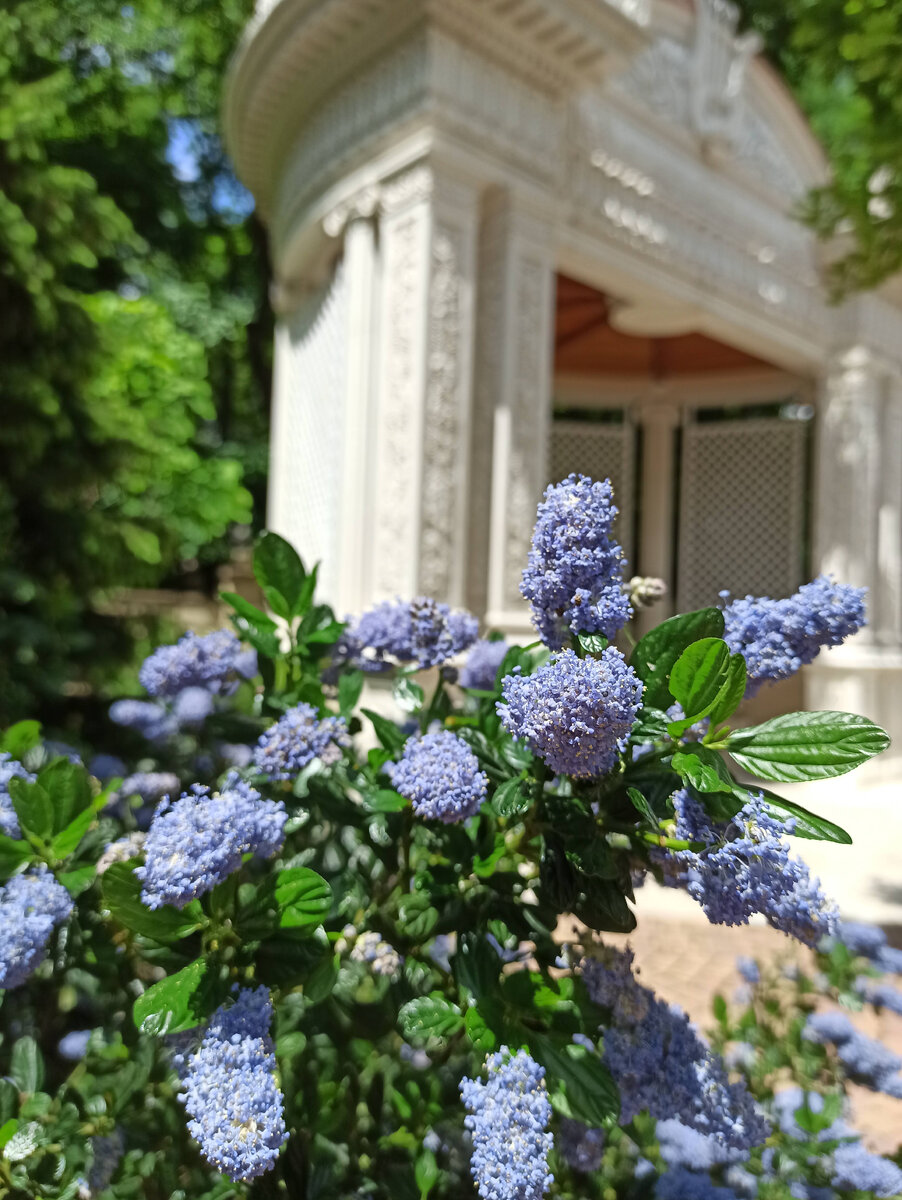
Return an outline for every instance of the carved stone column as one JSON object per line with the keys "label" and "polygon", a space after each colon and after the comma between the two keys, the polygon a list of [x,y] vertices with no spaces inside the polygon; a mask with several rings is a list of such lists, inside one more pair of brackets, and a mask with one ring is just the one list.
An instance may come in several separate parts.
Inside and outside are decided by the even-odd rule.
{"label": "carved stone column", "polygon": [[[815,548],[815,569],[833,575],[839,581],[869,588],[869,616],[872,622],[877,563],[877,518],[882,460],[880,421],[883,383],[879,369],[869,349],[857,345],[836,356],[822,386],[817,435],[817,478],[814,520]],[[859,647],[873,639],[874,628],[872,623],[855,638]]]}
{"label": "carved stone column", "polygon": [[680,421],[680,409],[671,403],[659,402],[642,406],[637,415],[641,423],[642,443],[640,525],[637,560],[633,573],[663,579],[668,585],[668,595],[647,611],[638,614],[638,628],[642,634],[672,613],[675,582],[673,567],[674,535],[674,432]]}
{"label": "carved stone column", "polygon": [[470,605],[486,615],[487,623],[515,632],[529,630],[528,610],[519,593],[520,577],[526,562],[537,505],[547,481],[546,474],[553,360],[554,278],[550,226],[519,208],[508,194],[491,194],[485,206],[480,238],[476,386],[476,412],[473,430],[470,539],[471,555]]}
{"label": "carved stone column", "polygon": [[877,556],[873,619],[876,640],[880,645],[898,648],[902,647],[902,376],[895,374],[886,378],[884,383],[881,427],[880,431],[881,463],[876,552]]}
{"label": "carved stone column", "polygon": [[468,468],[466,451],[470,432],[476,241],[478,207],[476,191],[424,162],[383,185],[380,231],[379,343],[380,355],[374,425],[375,454],[372,502],[366,525],[372,546],[367,593],[377,598],[424,593],[455,604],[463,603]]}

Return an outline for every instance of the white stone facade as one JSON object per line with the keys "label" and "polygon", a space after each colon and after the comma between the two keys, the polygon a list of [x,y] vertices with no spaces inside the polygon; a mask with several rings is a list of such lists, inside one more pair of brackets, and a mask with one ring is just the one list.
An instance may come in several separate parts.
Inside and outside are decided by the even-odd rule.
{"label": "white stone facade", "polygon": [[[870,589],[870,627],[851,646],[827,655],[806,677],[808,705],[860,710],[902,734],[895,698],[902,676],[902,310],[888,289],[831,307],[823,285],[819,247],[792,214],[797,200],[826,177],[823,156],[798,111],[725,0],[269,0],[261,4],[230,71],[225,112],[231,152],[270,229],[278,326],[269,523],[322,565],[326,596],[341,613],[358,611],[378,598],[424,592],[472,608],[490,625],[521,635],[528,626],[518,586],[538,499],[552,471],[583,455],[610,455],[610,473],[623,480],[624,534],[638,572],[667,577],[677,603],[703,603],[717,573],[733,590],[787,591],[820,569]],[[649,343],[733,348],[743,369],[640,373],[567,367],[557,334],[563,277],[597,291],[608,329]],[[711,413],[786,402],[790,407],[746,421],[708,422]],[[579,424],[596,410],[616,412],[616,425]],[[898,758],[878,769],[898,773]]]}

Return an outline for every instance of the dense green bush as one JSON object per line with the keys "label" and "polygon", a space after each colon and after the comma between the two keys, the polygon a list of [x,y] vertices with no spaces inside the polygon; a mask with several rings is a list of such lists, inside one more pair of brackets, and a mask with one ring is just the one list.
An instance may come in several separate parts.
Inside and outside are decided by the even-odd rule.
{"label": "dense green bush", "polygon": [[[715,1192],[710,1178],[741,1166],[763,1197],[790,1197],[797,1182],[847,1189],[835,1146],[821,1146],[815,1170],[770,1114],[777,1070],[824,1098],[824,1120],[835,1117],[844,1066],[821,1045],[805,1041],[792,1013],[781,1024],[768,991],[736,1022],[720,1009],[719,1049],[740,1038],[753,1047],[740,1080],[682,1016],[637,982],[629,955],[604,946],[603,932],[632,930],[634,890],[647,875],[689,889],[712,920],[741,925],[755,912],[808,945],[831,937],[830,986],[847,995],[851,961],[834,911],[783,835],[849,841],[842,829],[770,791],[772,781],[825,778],[848,771],[886,746],[886,735],[864,717],[802,712],[739,730],[729,723],[748,686],[790,671],[861,624],[861,594],[821,579],[787,601],[744,601],[670,618],[629,649],[630,606],[656,594],[645,580],[623,585],[608,485],[572,478],[545,494],[523,586],[545,640],[524,648],[476,639],[476,620],[426,599],[382,603],[346,627],[314,596],[316,580],[284,540],[265,534],[253,562],[270,613],[229,595],[237,634],[190,635],[151,654],[140,673],[148,698],[116,702],[110,716],[135,736],[135,763],[99,756],[83,767],[72,752],[44,744],[37,723],[21,721],[6,733],[0,772],[0,1029],[0,1193],[38,1197],[128,1196],[455,1197],[659,1197],[740,1195],[735,1178]],[[665,1148],[675,1125],[712,1160],[681,1161]],[[816,1132],[816,1107],[808,1101],[801,1127]],[[383,715],[390,695],[407,723]]]}

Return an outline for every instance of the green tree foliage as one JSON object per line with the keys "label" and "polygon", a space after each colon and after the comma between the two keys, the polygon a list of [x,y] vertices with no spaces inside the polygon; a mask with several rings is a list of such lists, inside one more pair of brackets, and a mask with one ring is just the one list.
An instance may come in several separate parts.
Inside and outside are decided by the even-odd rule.
{"label": "green tree foliage", "polygon": [[747,21],[764,36],[768,52],[788,80],[827,151],[835,175],[832,183],[810,194],[803,215],[822,237],[841,236],[839,257],[832,267],[832,283],[837,294],[875,285],[902,268],[902,0],[740,0]]}
{"label": "green tree foliage", "polygon": [[97,596],[111,587],[158,584],[188,560],[212,563],[226,555],[229,526],[252,520],[252,492],[260,497],[264,475],[269,328],[264,300],[267,271],[262,237],[251,215],[251,204],[230,173],[216,130],[222,72],[251,6],[248,0],[145,0],[133,6],[107,0],[12,0],[0,15],[0,384],[0,718],[27,704],[44,704],[66,682],[89,680],[129,649],[128,629],[92,611]]}

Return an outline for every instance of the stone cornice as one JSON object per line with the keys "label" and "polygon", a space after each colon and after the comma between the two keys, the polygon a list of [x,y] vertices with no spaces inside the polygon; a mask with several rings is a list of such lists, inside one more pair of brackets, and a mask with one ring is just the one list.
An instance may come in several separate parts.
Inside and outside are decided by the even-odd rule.
{"label": "stone cornice", "polygon": [[281,0],[252,22],[231,66],[226,83],[223,116],[228,147],[243,181],[253,191],[264,218],[268,215],[282,160],[312,108],[391,44],[418,27],[442,29],[468,44],[478,35],[479,48],[542,91],[559,96],[599,77],[603,62],[627,56],[644,43],[649,0]]}

